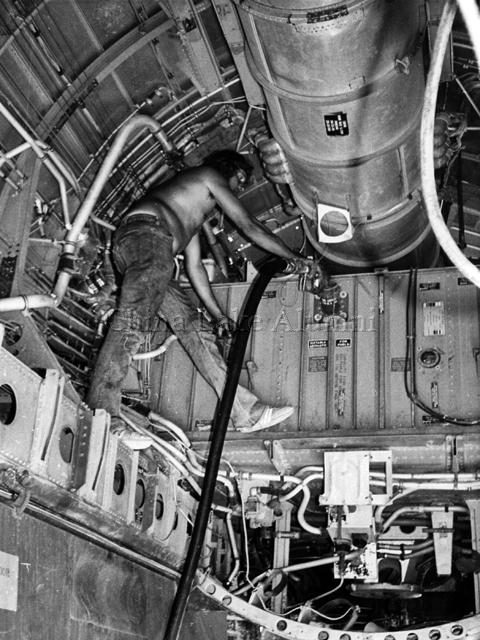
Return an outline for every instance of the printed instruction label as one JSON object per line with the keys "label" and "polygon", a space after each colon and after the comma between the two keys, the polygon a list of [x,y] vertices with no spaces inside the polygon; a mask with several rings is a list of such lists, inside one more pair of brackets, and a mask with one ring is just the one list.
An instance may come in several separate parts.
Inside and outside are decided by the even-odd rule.
{"label": "printed instruction label", "polygon": [[276,298],[277,294],[276,290],[268,290],[270,291],[265,291],[262,296],[262,298],[264,298],[271,299]]}
{"label": "printed instruction label", "polygon": [[18,586],[18,574],[19,560],[18,556],[13,555],[0,551],[0,609],[4,609],[17,612]]}
{"label": "printed instruction label", "polygon": [[351,347],[351,339],[349,338],[343,338],[339,339],[336,339],[335,344],[336,348],[347,348]]}
{"label": "printed instruction label", "polygon": [[341,417],[345,415],[346,403],[347,372],[347,355],[344,353],[337,353],[335,360],[334,392],[334,404],[337,415]]}
{"label": "printed instruction label", "polygon": [[432,408],[437,409],[439,406],[439,390],[438,383],[435,381],[431,383],[431,400]]}
{"label": "printed instruction label", "polygon": [[308,341],[308,347],[311,348],[327,348],[328,346],[328,339],[312,339]]}
{"label": "printed instruction label", "polygon": [[343,112],[335,112],[324,116],[324,120],[326,132],[327,136],[345,136],[349,135],[349,129],[347,117],[347,114]]}
{"label": "printed instruction label", "polygon": [[433,302],[423,302],[423,336],[430,336],[445,335],[446,331],[445,328],[445,320],[444,301],[437,301]]}
{"label": "printed instruction label", "polygon": [[420,291],[431,290],[439,290],[440,288],[440,282],[421,282],[423,283],[419,283],[419,289]]}

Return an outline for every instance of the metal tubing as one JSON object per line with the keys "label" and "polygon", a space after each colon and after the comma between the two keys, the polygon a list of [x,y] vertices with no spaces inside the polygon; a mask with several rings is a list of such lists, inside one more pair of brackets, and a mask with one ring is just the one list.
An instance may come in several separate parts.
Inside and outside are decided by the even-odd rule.
{"label": "metal tubing", "polygon": [[233,581],[239,572],[240,568],[240,558],[236,542],[235,535],[232,522],[232,516],[231,512],[226,514],[226,526],[232,554],[234,561],[234,566],[232,570],[227,579],[227,585],[231,585]]}
{"label": "metal tubing", "polygon": [[79,184],[72,171],[66,165],[58,154],[46,144],[42,141],[36,139],[36,142],[40,148],[44,150],[46,154],[50,157],[52,161],[60,171],[64,177],[73,189],[77,195],[80,195],[81,189]]}
{"label": "metal tubing", "polygon": [[0,105],[0,114],[4,116],[5,118],[29,144],[38,157],[42,160],[46,167],[58,182],[59,186],[65,225],[67,229],[70,227],[70,221],[66,187],[64,178],[58,170],[54,163],[47,157],[37,142],[1,102]]}
{"label": "metal tubing", "polygon": [[[241,2],[235,0],[248,44],[247,57],[252,73],[265,90],[269,128],[287,158],[291,179],[281,178],[282,182],[290,182],[294,201],[305,214],[304,225],[314,236],[318,218],[317,204],[326,207],[321,218],[322,236],[313,246],[328,259],[349,268],[365,268],[404,261],[421,245],[414,258],[424,266],[430,263],[434,244],[419,193],[419,127],[424,88],[423,52],[418,45],[425,26],[423,14],[415,0],[389,4],[378,0],[345,0],[340,9],[325,0],[301,0],[293,4],[287,0]],[[354,228],[353,238],[340,242],[335,238],[345,230],[345,209]]]}
{"label": "metal tubing", "polygon": [[5,158],[9,159],[13,158],[30,148],[30,143],[26,142],[17,147],[8,151],[4,154]]}
{"label": "metal tubing", "polygon": [[450,511],[460,513],[468,513],[468,508],[463,506],[449,505],[428,506],[426,505],[412,505],[401,507],[389,516],[382,525],[381,532],[385,532],[399,516],[405,513],[425,513]]}
{"label": "metal tubing", "polygon": [[107,154],[101,167],[85,198],[76,215],[75,220],[66,238],[66,253],[73,253],[76,241],[88,220],[99,196],[106,183],[125,144],[133,131],[138,128],[145,127],[149,128],[159,141],[163,148],[167,151],[172,151],[172,146],[159,124],[152,118],[148,116],[140,114],[131,119],[124,128],[120,130]]}
{"label": "metal tubing", "polygon": [[434,122],[438,89],[443,63],[444,54],[448,45],[450,33],[456,11],[456,6],[454,0],[447,0],[442,13],[432,56],[431,68],[428,74],[421,125],[421,177],[423,197],[428,217],[433,231],[443,250],[451,261],[467,279],[480,288],[480,272],[460,250],[452,237],[448,228],[444,221],[439,205],[434,172],[434,161],[432,151]]}
{"label": "metal tubing", "polygon": [[[144,115],[137,115],[118,133],[97,175],[84,199],[66,236],[63,256],[73,254],[79,237],[92,212],[98,198],[124,146],[132,132],[138,128],[148,127],[166,150],[171,150],[172,146],[159,124],[151,117]],[[60,270],[53,290],[50,295],[38,295],[20,296],[0,300],[0,312],[58,306],[63,299],[71,277],[71,273],[65,270]],[[30,144],[37,155],[43,159],[48,168],[52,167],[63,185],[62,190],[66,198],[65,181],[51,160],[45,159],[45,155],[36,142],[0,102],[0,111],[25,138]]]}

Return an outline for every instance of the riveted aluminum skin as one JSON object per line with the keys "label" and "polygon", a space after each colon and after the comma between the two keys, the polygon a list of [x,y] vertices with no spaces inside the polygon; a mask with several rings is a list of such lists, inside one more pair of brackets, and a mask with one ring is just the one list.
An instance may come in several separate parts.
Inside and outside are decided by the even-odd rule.
{"label": "riveted aluminum skin", "polygon": [[[335,277],[338,300],[333,317],[325,314],[329,307],[317,296],[299,290],[297,280],[276,279],[269,284],[258,308],[247,348],[240,382],[254,391],[261,401],[274,406],[293,405],[296,412],[285,422],[260,433],[260,437],[298,437],[302,434],[334,435],[340,444],[344,436],[348,444],[353,433],[365,436],[365,446],[376,446],[375,434],[386,431],[407,430],[413,434],[421,434],[442,424],[411,403],[404,389],[404,368],[413,366],[406,361],[406,306],[409,272],[399,271]],[[478,289],[463,278],[455,268],[419,270],[416,295],[415,371],[418,394],[425,404],[438,412],[469,420],[480,419],[480,391],[478,386],[480,346]],[[175,343],[152,373],[160,390],[155,411],[185,428],[196,431],[212,420],[217,402],[215,394],[196,371],[181,347]],[[214,285],[216,296],[230,317],[236,318],[247,294],[248,284]]]}
{"label": "riveted aluminum skin", "polygon": [[[340,4],[318,1],[291,3],[276,0],[272,3],[248,0],[237,5],[248,43],[248,60],[254,76],[262,86],[266,96],[270,129],[286,155],[293,180],[291,187],[296,202],[306,215],[312,237],[316,237],[316,202],[349,210],[355,231],[352,239],[337,244],[321,243],[320,250],[331,260],[355,269],[395,263],[423,243],[425,261],[417,266],[431,266],[433,241],[419,193],[419,128],[424,89],[424,68],[421,44],[425,25],[423,5],[415,0],[396,2],[348,0]],[[340,235],[345,223],[332,214],[324,223],[326,235]]]}

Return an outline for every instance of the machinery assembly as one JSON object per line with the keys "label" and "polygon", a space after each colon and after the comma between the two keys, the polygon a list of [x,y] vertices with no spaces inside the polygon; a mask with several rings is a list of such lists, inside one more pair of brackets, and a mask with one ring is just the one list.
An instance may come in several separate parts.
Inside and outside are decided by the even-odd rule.
{"label": "machinery assembly", "polygon": [[[480,11],[476,0],[303,0],[295,3],[281,0],[4,0],[0,9],[0,505],[0,634],[9,640],[31,638],[186,640],[208,636],[213,640],[474,640],[480,638],[480,113]],[[208,154],[223,148],[233,149],[252,163],[252,178],[237,198],[250,215],[305,261],[303,271],[281,256],[275,263],[217,207],[202,228],[199,249],[214,297],[236,328],[232,336],[214,336],[228,366],[221,397],[195,367],[181,342],[182,329],[160,312],[141,334],[141,343],[122,384],[120,417],[86,402],[97,357],[119,303],[121,289],[114,235],[134,202],[143,202],[152,187],[197,167]],[[275,425],[237,428],[230,414],[238,383],[275,407],[293,407],[287,418]],[[214,319],[190,285],[187,260],[178,252],[172,282],[193,304],[209,341]],[[114,426],[121,417],[130,438]]]}

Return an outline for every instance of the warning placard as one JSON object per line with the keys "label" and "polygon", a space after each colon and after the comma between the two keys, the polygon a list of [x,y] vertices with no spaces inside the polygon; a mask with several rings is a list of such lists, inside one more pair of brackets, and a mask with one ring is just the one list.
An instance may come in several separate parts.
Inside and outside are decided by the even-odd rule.
{"label": "warning placard", "polygon": [[311,348],[327,348],[328,346],[328,340],[326,339],[312,339],[308,341],[308,347]]}
{"label": "warning placard", "polygon": [[423,336],[430,336],[445,335],[446,332],[445,327],[445,320],[444,301],[436,301],[432,302],[423,302]]}
{"label": "warning placard", "polygon": [[12,611],[17,611],[18,581],[18,571],[19,561],[18,556],[13,555],[0,551],[0,609],[4,609]]}

